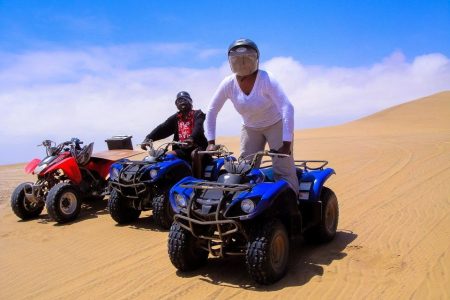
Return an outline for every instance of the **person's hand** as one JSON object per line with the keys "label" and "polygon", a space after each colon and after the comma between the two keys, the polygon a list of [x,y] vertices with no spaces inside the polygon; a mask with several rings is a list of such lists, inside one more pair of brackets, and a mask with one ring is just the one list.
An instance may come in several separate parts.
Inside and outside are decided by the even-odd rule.
{"label": "person's hand", "polygon": [[189,148],[193,147],[194,143],[193,139],[190,137],[186,139],[182,142],[186,144],[181,147],[185,148]]}
{"label": "person's hand", "polygon": [[283,143],[282,147],[277,150],[278,153],[284,154],[291,155],[291,142],[285,141],[283,141]]}
{"label": "person's hand", "polygon": [[208,144],[207,149],[206,147],[206,151],[216,151],[221,147],[218,145],[212,144]]}
{"label": "person's hand", "polygon": [[145,139],[141,144],[140,146],[142,150],[147,151],[147,147],[149,143],[152,143],[152,140],[149,140]]}

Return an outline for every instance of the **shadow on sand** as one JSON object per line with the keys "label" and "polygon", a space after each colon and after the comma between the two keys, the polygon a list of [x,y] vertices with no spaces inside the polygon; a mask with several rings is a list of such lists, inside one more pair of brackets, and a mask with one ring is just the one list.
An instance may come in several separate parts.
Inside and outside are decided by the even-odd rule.
{"label": "shadow on sand", "polygon": [[213,284],[259,291],[273,291],[280,290],[289,286],[301,286],[308,283],[314,276],[322,276],[324,272],[324,266],[329,265],[335,260],[339,260],[347,256],[344,251],[349,244],[356,239],[357,235],[349,231],[338,231],[334,240],[329,243],[321,245],[314,245],[308,244],[301,240],[294,241],[291,243],[289,264],[287,274],[280,281],[268,286],[260,285],[254,282],[247,273],[244,257],[232,257],[223,259],[215,258],[210,258],[207,265],[196,271],[185,273],[177,271],[177,275],[181,277],[187,277],[202,276],[201,280]]}
{"label": "shadow on sand", "polygon": [[[44,224],[54,224],[54,226],[63,226],[70,225],[76,223],[81,222],[88,219],[98,218],[99,215],[108,214],[107,207],[107,201],[100,199],[94,200],[85,200],[82,204],[80,212],[76,219],[70,222],[60,224],[55,222],[45,211],[40,215],[33,220],[37,220],[37,223]],[[27,222],[32,220],[26,220],[24,221],[20,220],[20,222]]]}
{"label": "shadow on sand", "polygon": [[170,230],[166,229],[163,229],[156,225],[153,219],[153,215],[147,216],[142,216],[142,213],[140,217],[140,218],[133,222],[128,224],[116,224],[117,227],[127,227],[132,229],[148,231],[164,232],[168,232]]}

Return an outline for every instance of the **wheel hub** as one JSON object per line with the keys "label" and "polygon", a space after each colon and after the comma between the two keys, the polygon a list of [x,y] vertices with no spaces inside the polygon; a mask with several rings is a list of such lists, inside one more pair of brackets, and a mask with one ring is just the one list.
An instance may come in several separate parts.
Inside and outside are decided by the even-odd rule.
{"label": "wheel hub", "polygon": [[287,250],[287,244],[284,237],[282,235],[278,234],[273,239],[271,244],[270,255],[271,263],[275,270],[280,271],[282,270],[286,262]]}
{"label": "wheel hub", "polygon": [[77,205],[77,200],[76,195],[72,192],[66,192],[61,196],[60,207],[61,211],[65,214],[71,214],[74,212],[75,212]]}

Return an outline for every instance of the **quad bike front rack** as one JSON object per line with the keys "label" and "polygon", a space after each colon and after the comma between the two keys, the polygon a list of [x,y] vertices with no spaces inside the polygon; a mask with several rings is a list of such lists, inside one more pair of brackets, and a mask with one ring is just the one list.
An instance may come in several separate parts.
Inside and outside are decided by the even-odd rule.
{"label": "quad bike front rack", "polygon": [[[225,201],[230,198],[227,196],[228,192],[234,193],[250,189],[251,185],[241,184],[229,184],[213,182],[195,182],[197,183],[185,184],[181,184],[180,187],[187,188],[191,188],[195,190],[220,190],[224,192],[222,197],[214,201],[213,205],[217,205],[215,210],[207,215],[214,214],[214,220],[208,220],[204,218],[200,220],[192,217],[194,215],[201,218],[202,217],[199,213],[195,212],[195,201],[190,201],[186,210],[186,215],[176,214],[174,217],[174,221],[178,222],[179,225],[190,232],[194,236],[197,238],[208,240],[208,247],[207,249],[212,255],[222,257],[226,255],[242,255],[242,252],[224,252],[223,243],[230,235],[238,232],[247,238],[247,237],[240,223],[234,220],[228,219],[221,219],[220,211],[224,208]],[[215,226],[215,230],[210,234],[198,233],[195,228],[195,225],[200,226]],[[229,228],[224,228],[225,226],[229,226]],[[213,248],[214,246],[218,246],[218,248]]]}

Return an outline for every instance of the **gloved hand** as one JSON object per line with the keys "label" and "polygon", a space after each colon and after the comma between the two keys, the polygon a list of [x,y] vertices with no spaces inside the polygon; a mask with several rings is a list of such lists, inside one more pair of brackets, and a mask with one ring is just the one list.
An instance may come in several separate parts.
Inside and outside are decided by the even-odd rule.
{"label": "gloved hand", "polygon": [[290,155],[291,153],[291,142],[287,141],[283,141],[283,143],[282,147],[277,150],[278,153]]}
{"label": "gloved hand", "polygon": [[215,151],[219,150],[220,146],[218,145],[212,144],[208,144],[207,149],[206,147],[206,151]]}
{"label": "gloved hand", "polygon": [[147,148],[148,144],[153,142],[154,141],[150,140],[145,139],[141,144],[141,149],[147,151]]}
{"label": "gloved hand", "polygon": [[190,137],[186,139],[182,142],[187,144],[185,145],[181,146],[184,148],[189,148],[193,147],[194,143],[193,139]]}

